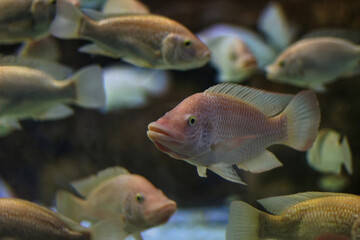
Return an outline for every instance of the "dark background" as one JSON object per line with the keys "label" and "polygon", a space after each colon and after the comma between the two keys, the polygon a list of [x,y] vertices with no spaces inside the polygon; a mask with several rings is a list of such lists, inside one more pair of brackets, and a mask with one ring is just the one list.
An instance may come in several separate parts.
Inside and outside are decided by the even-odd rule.
{"label": "dark background", "polygon": [[[173,80],[170,92],[161,98],[151,99],[147,107],[107,114],[75,107],[75,115],[63,120],[42,122],[22,121],[23,131],[17,131],[6,137],[0,139],[0,174],[14,189],[18,197],[50,204],[53,200],[56,189],[63,188],[71,190],[69,181],[87,176],[109,166],[122,165],[130,171],[144,176],[182,207],[215,205],[226,204],[229,198],[239,198],[252,202],[259,198],[319,189],[316,183],[322,175],[309,167],[306,161],[304,152],[299,152],[282,145],[270,148],[285,166],[262,174],[249,174],[241,171],[243,177],[248,186],[231,183],[208,171],[208,178],[199,178],[195,167],[183,161],[176,160],[159,151],[146,136],[147,125],[158,118],[178,104],[181,100],[190,95],[204,90],[215,83],[216,71],[209,65],[202,68],[185,72],[172,71]],[[255,30],[257,18],[269,1],[257,0],[152,0],[142,1],[155,13],[175,19],[195,32],[213,24],[222,22],[236,24]],[[325,127],[334,129],[347,136],[351,146],[354,164],[354,175],[350,177],[350,183],[344,192],[360,194],[359,156],[360,138],[359,122],[360,118],[360,77],[341,79],[327,86],[327,93],[317,94],[321,109],[321,128]],[[320,28],[340,28],[360,30],[360,1],[356,0],[288,0],[280,1],[290,22],[298,26],[301,34]],[[113,59],[79,53],[76,49],[86,41],[59,40],[63,53],[62,62],[76,69],[91,63],[98,63],[104,66],[115,62]],[[276,92],[295,93],[302,89],[267,81],[263,74],[257,74],[244,84]]]}

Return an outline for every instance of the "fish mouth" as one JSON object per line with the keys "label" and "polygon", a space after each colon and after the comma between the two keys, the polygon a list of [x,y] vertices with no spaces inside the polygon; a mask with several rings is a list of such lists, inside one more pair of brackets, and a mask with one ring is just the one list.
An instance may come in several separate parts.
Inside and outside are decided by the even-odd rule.
{"label": "fish mouth", "polygon": [[165,143],[166,145],[168,144],[172,144],[179,145],[185,142],[185,138],[182,135],[174,133],[167,127],[157,122],[153,122],[148,125],[148,127],[147,136],[154,142]]}
{"label": "fish mouth", "polygon": [[149,217],[149,221],[158,224],[163,224],[167,222],[170,218],[176,211],[177,210],[177,206],[176,202],[172,201],[169,202],[169,203],[162,205],[155,211],[153,212],[156,214],[151,214],[153,215]]}

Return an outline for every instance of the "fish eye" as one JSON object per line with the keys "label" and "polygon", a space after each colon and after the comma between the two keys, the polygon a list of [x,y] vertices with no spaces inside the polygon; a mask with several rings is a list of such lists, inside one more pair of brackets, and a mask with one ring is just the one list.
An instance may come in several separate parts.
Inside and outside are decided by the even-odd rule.
{"label": "fish eye", "polygon": [[279,64],[280,67],[284,67],[285,65],[285,61],[280,61]]}
{"label": "fish eye", "polygon": [[188,47],[189,46],[191,46],[192,42],[189,40],[185,40],[184,43],[184,45]]}
{"label": "fish eye", "polygon": [[188,125],[190,126],[194,126],[196,123],[196,117],[194,116],[190,116],[188,119]]}
{"label": "fish eye", "polygon": [[144,202],[145,198],[144,197],[141,193],[137,193],[136,196],[136,200],[139,204],[140,203]]}

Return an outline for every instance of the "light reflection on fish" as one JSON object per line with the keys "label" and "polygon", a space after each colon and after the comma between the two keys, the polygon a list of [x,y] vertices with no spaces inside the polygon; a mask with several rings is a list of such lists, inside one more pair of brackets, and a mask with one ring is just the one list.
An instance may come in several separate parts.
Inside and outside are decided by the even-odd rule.
{"label": "light reflection on fish", "polygon": [[98,54],[116,58],[120,58],[132,64],[142,67],[162,69],[169,69],[186,70],[200,67],[206,64],[210,59],[210,49],[185,27],[177,22],[168,18],[151,14],[128,14],[111,17],[104,17],[103,19],[97,20],[87,17],[76,7],[65,0],[58,0],[57,5],[57,15],[51,26],[51,31],[54,36],[67,39],[83,39],[90,40],[94,42],[81,48],[80,51],[94,54]]}
{"label": "light reflection on fish", "polygon": [[164,152],[174,158],[184,160],[196,166],[199,176],[205,177],[207,168],[229,181],[243,183],[236,172],[233,166],[256,173],[263,172],[282,165],[272,153],[265,149],[269,146],[275,144],[284,144],[300,151],[304,151],[310,148],[316,136],[320,118],[320,114],[317,99],[312,91],[303,91],[295,95],[273,93],[234,84],[218,84],[201,93],[195,94],[187,98],[158,120],[149,124],[147,134],[150,139],[160,151]]}
{"label": "light reflection on fish", "polygon": [[244,202],[240,201],[235,201],[231,203],[230,210],[229,223],[226,233],[226,240],[253,239],[251,240],[265,239],[288,240],[323,240],[327,239],[346,240],[350,239],[355,240],[360,239],[360,196],[348,194],[334,193],[310,192],[306,192],[297,194],[263,199],[258,201],[264,208],[272,214],[265,213],[256,209]]}
{"label": "light reflection on fish", "polygon": [[118,167],[113,167],[99,172],[98,174],[85,179],[76,181],[72,183],[74,187],[85,199],[79,198],[65,191],[59,191],[57,194],[57,207],[59,212],[72,219],[79,222],[85,220],[95,223],[105,220],[114,224],[118,224],[119,231],[123,231],[124,237],[132,235],[137,239],[141,239],[140,231],[162,224],[166,223],[171,216],[176,210],[176,203],[165,196],[161,190],[157,189],[146,179],[139,175],[129,173],[126,169]]}

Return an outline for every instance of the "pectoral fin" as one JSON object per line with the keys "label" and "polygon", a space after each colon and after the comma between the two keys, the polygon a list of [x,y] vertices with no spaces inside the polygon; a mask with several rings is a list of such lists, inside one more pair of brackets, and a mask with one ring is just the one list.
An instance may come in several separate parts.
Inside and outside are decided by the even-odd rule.
{"label": "pectoral fin", "polygon": [[252,172],[253,173],[258,173],[270,170],[274,168],[282,166],[282,163],[270,152],[266,150],[264,152],[254,158],[244,162],[238,163],[236,166],[241,169]]}
{"label": "pectoral fin", "polygon": [[206,171],[207,173],[207,168],[202,166],[196,166],[197,168],[198,175],[201,177],[207,177]]}
{"label": "pectoral fin", "polygon": [[91,54],[98,55],[102,55],[110,57],[117,58],[114,54],[103,49],[98,46],[99,45],[93,44],[88,44],[86,45],[81,47],[77,50],[80,52]]}
{"label": "pectoral fin", "polygon": [[221,163],[219,164],[211,165],[209,168],[209,169],[223,178],[229,181],[246,185],[247,184],[243,182],[234,168],[231,164],[225,164]]}

